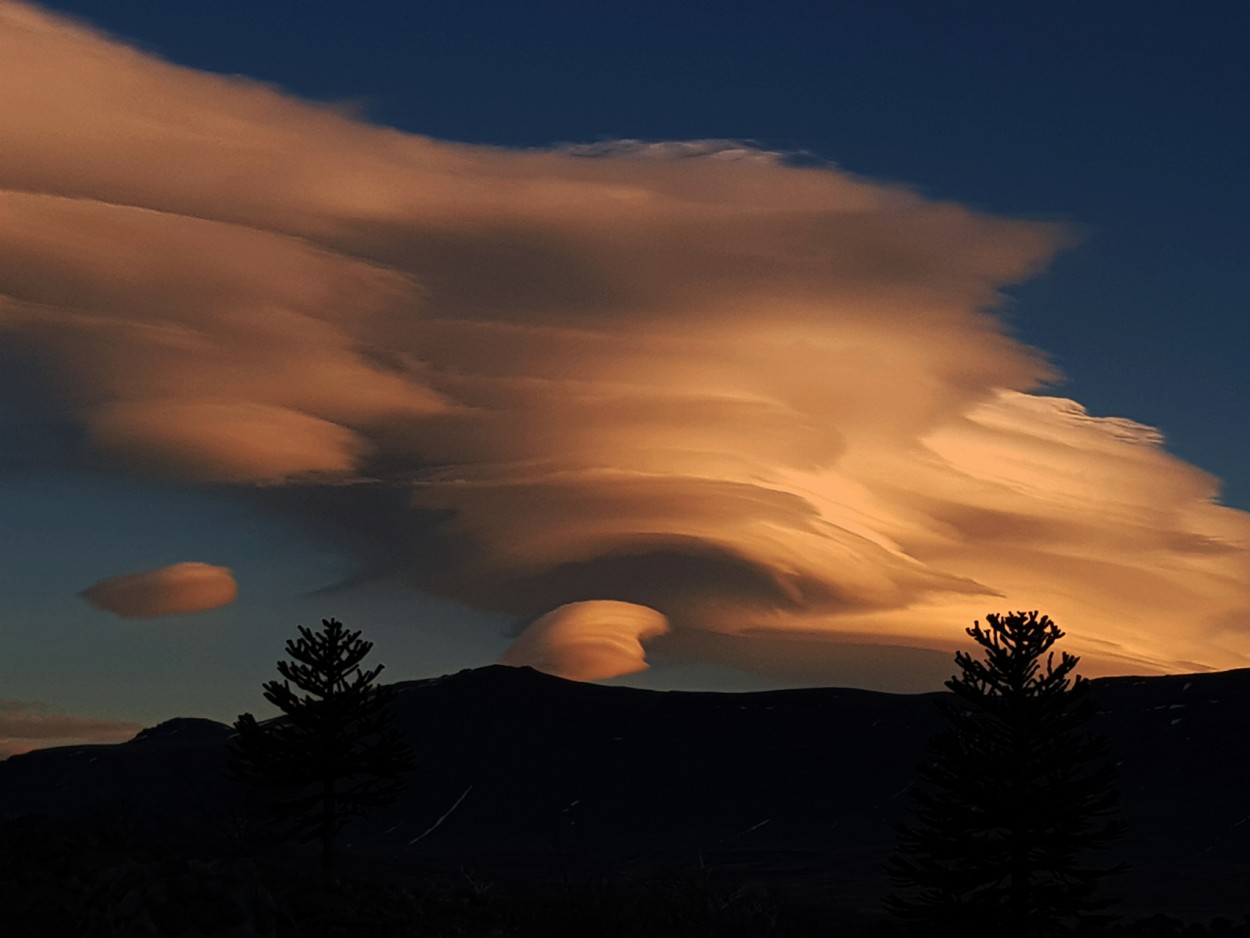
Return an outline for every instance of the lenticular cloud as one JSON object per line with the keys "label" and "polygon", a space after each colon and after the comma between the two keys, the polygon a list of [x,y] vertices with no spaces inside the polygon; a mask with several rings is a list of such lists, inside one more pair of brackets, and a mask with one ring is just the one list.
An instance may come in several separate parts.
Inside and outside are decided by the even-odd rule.
{"label": "lenticular cloud", "polygon": [[665,634],[669,629],[665,617],[653,609],[628,603],[612,601],[586,601],[567,604],[543,616],[526,628],[504,655],[502,663],[518,666],[530,666],[549,673],[580,680],[597,680],[636,672],[647,668],[643,641]]}
{"label": "lenticular cloud", "polygon": [[99,581],[82,592],[82,596],[90,605],[126,618],[147,618],[192,613],[216,608],[233,602],[237,595],[237,585],[229,569],[198,562],[185,562],[157,569],[115,576]]}
{"label": "lenticular cloud", "polygon": [[534,624],[516,647],[555,672],[592,678],[643,668],[642,638],[661,656],[708,653],[745,669],[791,658],[784,647],[846,649],[950,649],[986,611],[1040,607],[1061,624],[1091,673],[1246,665],[1250,517],[1216,504],[1217,481],[1166,453],[1156,432],[1130,421],[1089,416],[1076,402],[1038,393],[1056,378],[1040,354],[1010,338],[992,313],[1004,286],[1035,274],[1066,241],[1058,226],[993,217],[827,168],[795,168],[777,156],[730,143],[634,144],[522,152],[451,144],[377,127],[247,81],[180,69],[22,4],[0,3],[0,317],[0,330],[45,410],[82,427],[92,458],[112,467],[244,491],[351,549],[362,581],[383,576]]}

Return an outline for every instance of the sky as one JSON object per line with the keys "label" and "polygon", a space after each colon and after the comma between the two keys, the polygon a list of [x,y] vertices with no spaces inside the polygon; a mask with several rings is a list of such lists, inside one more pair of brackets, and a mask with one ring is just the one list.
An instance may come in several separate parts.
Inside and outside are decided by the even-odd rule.
{"label": "sky", "polygon": [[259,690],[296,626],[334,615],[372,640],[389,679],[421,678],[504,660],[576,678],[679,690],[841,685],[911,692],[940,688],[968,624],[990,612],[1037,608],[1053,616],[1089,675],[1176,672],[1250,666],[1250,384],[1243,373],[1250,196],[1243,108],[1250,91],[1244,4],[1100,4],[631,4],[611,12],[574,3],[13,3],[0,8],[0,581],[9,606],[0,676],[0,753],[80,739],[117,739],[165,718],[266,712]]}

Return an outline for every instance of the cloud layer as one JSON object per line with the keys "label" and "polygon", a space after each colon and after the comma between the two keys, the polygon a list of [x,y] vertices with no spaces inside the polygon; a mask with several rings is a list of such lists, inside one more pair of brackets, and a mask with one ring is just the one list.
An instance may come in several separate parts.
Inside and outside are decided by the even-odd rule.
{"label": "cloud layer", "polygon": [[141,725],[120,721],[103,720],[50,712],[41,704],[7,700],[0,700],[0,759],[39,748],[98,743],[117,743],[131,738],[141,729]]}
{"label": "cloud layer", "polygon": [[237,586],[230,569],[197,562],[185,562],[158,569],[111,577],[98,582],[82,592],[81,596],[91,605],[125,618],[144,618],[191,613],[216,608],[233,602],[237,596]]}
{"label": "cloud layer", "polygon": [[1058,226],[993,217],[830,169],[792,167],[773,155],[717,141],[515,151],[447,144],[374,126],[247,81],[179,69],[21,4],[0,3],[0,191],[0,331],[34,376],[20,391],[84,430],[92,459],[131,470],[232,487],[354,553],[362,580],[388,577],[535,625],[513,650],[564,674],[599,677],[645,666],[633,644],[613,668],[581,652],[624,623],[669,623],[651,645],[657,655],[710,655],[742,668],[780,668],[812,641],[829,648],[951,649],[986,611],[1041,607],[1060,623],[1091,674],[1249,665],[1250,516],[1216,505],[1217,481],[1166,453],[1155,431],[1125,420],[1092,417],[1074,402],[1037,393],[1056,377],[1041,355],[1013,340],[992,313],[1004,286],[1035,274],[1067,239]]}

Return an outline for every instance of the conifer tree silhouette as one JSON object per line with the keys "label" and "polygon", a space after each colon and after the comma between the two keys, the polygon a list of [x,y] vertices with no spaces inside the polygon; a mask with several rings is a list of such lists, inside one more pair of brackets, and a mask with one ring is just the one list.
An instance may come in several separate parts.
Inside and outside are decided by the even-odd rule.
{"label": "conifer tree silhouette", "polygon": [[900,825],[898,848],[886,865],[896,890],[886,901],[893,916],[925,935],[970,935],[1050,936],[1100,922],[1108,902],[1094,897],[1100,880],[1123,869],[1082,865],[1088,852],[1104,847],[1121,833],[1121,825],[1111,817],[1117,802],[1113,768],[1105,761],[1106,741],[1082,730],[1094,713],[1087,680],[1072,674],[1080,659],[1065,652],[1057,663],[1051,646],[1065,634],[1047,617],[1034,612],[987,615],[985,628],[978,622],[966,631],[984,653],[981,659],[961,650],[954,658],[962,673],[945,682],[956,697],[939,702],[949,726],[935,741],[913,794],[915,823]]}
{"label": "conifer tree silhouette", "polygon": [[360,664],[374,646],[333,618],[323,621],[318,633],[299,625],[300,638],[286,642],[286,652],[293,660],[276,663],[283,680],[264,683],[264,696],[286,716],[260,725],[250,713],[241,714],[234,725],[236,733],[230,752],[230,772],[235,778],[272,794],[275,816],[291,823],[307,840],[320,839],[322,873],[328,880],[335,875],[337,832],[348,819],[392,801],[404,787],[403,775],[412,765],[411,755],[400,734],[393,726],[393,689],[373,684],[384,666],[362,671]]}

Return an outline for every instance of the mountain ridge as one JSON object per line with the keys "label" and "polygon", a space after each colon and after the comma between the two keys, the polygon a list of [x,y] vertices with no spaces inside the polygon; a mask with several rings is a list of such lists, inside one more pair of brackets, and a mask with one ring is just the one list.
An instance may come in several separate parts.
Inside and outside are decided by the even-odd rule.
{"label": "mountain ridge", "polygon": [[[933,702],[946,693],[898,694],[849,688],[807,688],[743,692],[663,691],[573,682],[525,668],[493,666],[395,684],[398,723],[416,752],[418,764],[401,801],[347,828],[345,850],[361,862],[411,871],[473,869],[485,876],[530,879],[664,875],[700,864],[732,875],[830,890],[843,904],[874,903],[887,886],[880,865],[894,844],[894,826],[908,815],[907,791],[941,721]],[[1250,762],[1228,756],[1250,736],[1250,669],[1183,675],[1099,678],[1090,681],[1098,712],[1091,728],[1108,736],[1119,774],[1127,836],[1110,855],[1132,861],[1133,869],[1110,888],[1134,908],[1207,918],[1246,913],[1244,885],[1250,872]],[[69,818],[94,814],[126,815],[188,843],[209,838],[234,797],[223,779],[228,725],[178,717],[145,730],[126,743],[40,750],[0,762],[0,816]]]}

